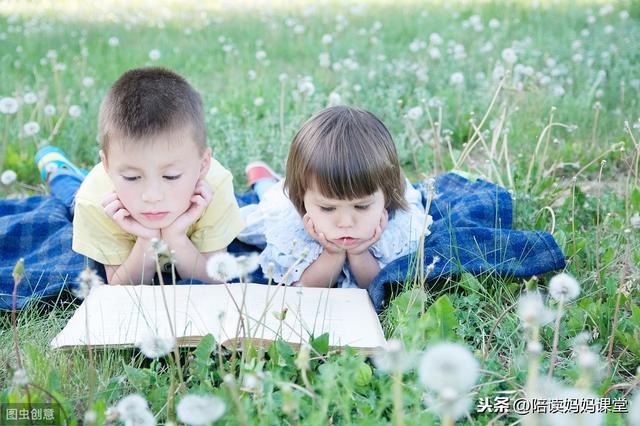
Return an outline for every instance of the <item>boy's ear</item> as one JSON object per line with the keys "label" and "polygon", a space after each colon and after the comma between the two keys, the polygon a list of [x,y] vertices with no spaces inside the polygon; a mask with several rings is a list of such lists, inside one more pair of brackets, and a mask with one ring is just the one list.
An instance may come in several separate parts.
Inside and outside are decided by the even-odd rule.
{"label": "boy's ear", "polygon": [[106,172],[108,173],[108,163],[106,155],[103,150],[100,150],[99,153],[100,159]]}
{"label": "boy's ear", "polygon": [[208,147],[207,148],[203,154],[201,161],[200,171],[199,176],[201,180],[203,178],[208,174],[211,164],[212,148]]}

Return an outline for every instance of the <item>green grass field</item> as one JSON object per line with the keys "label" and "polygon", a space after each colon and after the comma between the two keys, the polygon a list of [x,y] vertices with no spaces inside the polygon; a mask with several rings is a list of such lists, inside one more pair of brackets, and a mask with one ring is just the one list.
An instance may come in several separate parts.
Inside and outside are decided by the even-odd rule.
{"label": "green grass field", "polygon": [[[455,415],[433,403],[433,391],[428,395],[414,358],[406,370],[398,367],[409,353],[419,353],[441,339],[467,346],[480,364],[480,377],[467,394],[444,398],[452,408],[473,399],[459,424],[626,424],[640,419],[613,412],[585,418],[521,418],[513,412],[477,412],[482,398],[521,398],[540,388],[558,398],[581,395],[628,400],[640,393],[640,249],[640,52],[640,3],[631,0],[614,3],[573,1],[463,2],[374,1],[366,3],[324,2],[227,2],[169,1],[35,2],[0,1],[0,169],[3,173],[0,195],[12,197],[45,193],[32,157],[43,144],[61,146],[78,163],[89,168],[97,162],[96,120],[100,102],[112,82],[127,69],[148,65],[166,66],[184,75],[203,96],[210,142],[216,158],[234,173],[236,191],[245,191],[244,165],[261,158],[282,172],[291,138],[302,122],[317,110],[336,102],[363,107],[377,114],[392,131],[406,175],[415,182],[455,168],[498,183],[514,193],[514,228],[549,230],[567,256],[567,270],[582,285],[579,297],[562,305],[549,301],[549,308],[563,311],[560,320],[539,328],[538,338],[522,327],[516,304],[526,287],[536,285],[547,298],[550,275],[527,281],[465,275],[440,283],[427,291],[427,313],[413,301],[419,290],[410,281],[382,316],[387,338],[400,339],[404,348],[385,354],[397,368],[386,368],[350,351],[327,355],[319,341],[307,361],[284,344],[274,344],[268,352],[247,351],[239,355],[221,353],[212,341],[181,357],[186,383],[180,383],[172,357],[149,361],[138,350],[58,353],[48,349],[48,342],[64,325],[77,305],[66,303],[35,304],[18,314],[16,331],[20,357],[30,385],[24,387],[14,375],[18,365],[10,314],[0,315],[0,403],[59,400],[73,423],[90,423],[85,412],[95,413],[97,425],[105,422],[105,410],[132,392],[144,395],[158,423],[176,422],[176,403],[188,392],[219,396],[226,406],[220,424],[452,424]],[[550,368],[555,337],[558,357],[553,364],[553,385],[543,380]]]}

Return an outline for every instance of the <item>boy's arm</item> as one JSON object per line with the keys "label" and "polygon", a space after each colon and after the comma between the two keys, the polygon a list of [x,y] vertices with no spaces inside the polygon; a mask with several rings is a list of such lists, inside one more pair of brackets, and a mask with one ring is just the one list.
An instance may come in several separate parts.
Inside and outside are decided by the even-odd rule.
{"label": "boy's arm", "polygon": [[307,267],[297,282],[293,284],[294,286],[317,287],[332,287],[341,273],[346,257],[345,251],[337,252],[332,252],[325,249],[316,260]]}
{"label": "boy's arm", "polygon": [[149,239],[138,237],[128,257],[124,263],[120,265],[105,265],[108,284],[116,285],[137,284],[150,284],[156,271],[156,265],[154,256],[151,250],[151,244]]}
{"label": "boy's arm", "polygon": [[174,251],[175,265],[177,271],[181,279],[186,280],[192,279],[201,281],[207,283],[221,283],[220,281],[212,280],[208,275],[206,269],[207,261],[210,256],[220,252],[225,252],[226,248],[218,251],[201,253],[195,246],[186,234],[164,239],[165,243]]}

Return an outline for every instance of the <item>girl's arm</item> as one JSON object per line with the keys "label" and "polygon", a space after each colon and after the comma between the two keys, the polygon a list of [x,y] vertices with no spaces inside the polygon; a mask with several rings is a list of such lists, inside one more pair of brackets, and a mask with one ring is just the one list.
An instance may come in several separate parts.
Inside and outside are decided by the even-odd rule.
{"label": "girl's arm", "polygon": [[348,254],[348,260],[352,274],[353,274],[359,288],[367,289],[375,277],[380,272],[380,267],[377,260],[374,257],[369,250],[366,250],[359,254]]}
{"label": "girl's arm", "polygon": [[293,284],[294,286],[317,287],[332,287],[335,283],[340,275],[346,259],[346,254],[344,251],[338,252],[332,252],[325,249],[316,260],[307,267],[297,282]]}

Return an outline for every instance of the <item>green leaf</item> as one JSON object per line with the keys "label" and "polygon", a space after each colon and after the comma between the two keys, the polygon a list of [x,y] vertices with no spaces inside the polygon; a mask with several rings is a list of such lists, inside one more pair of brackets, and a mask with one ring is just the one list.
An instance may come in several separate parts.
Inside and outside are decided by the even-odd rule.
{"label": "green leaf", "polygon": [[455,340],[457,336],[455,330],[459,325],[454,313],[454,308],[450,300],[446,294],[439,298],[428,308],[426,313],[419,319],[420,328],[424,330],[427,341],[448,340]]}
{"label": "green leaf", "polygon": [[136,388],[140,390],[146,389],[151,383],[151,377],[148,370],[144,370],[126,365],[124,367],[127,378],[132,385]]}
{"label": "green leaf", "polygon": [[211,334],[208,334],[202,338],[194,351],[194,354],[197,360],[205,362],[209,360],[212,353],[215,348],[216,343],[215,340]]}
{"label": "green leaf", "polygon": [[632,190],[630,198],[632,209],[632,210],[640,212],[640,189],[636,187]]}
{"label": "green leaf", "polygon": [[329,333],[325,333],[317,337],[310,340],[311,347],[320,354],[323,355],[327,354],[329,349]]}
{"label": "green leaf", "polygon": [[462,274],[460,281],[460,285],[461,287],[474,292],[482,292],[483,288],[479,280],[472,274],[466,272]]}

